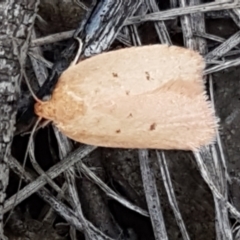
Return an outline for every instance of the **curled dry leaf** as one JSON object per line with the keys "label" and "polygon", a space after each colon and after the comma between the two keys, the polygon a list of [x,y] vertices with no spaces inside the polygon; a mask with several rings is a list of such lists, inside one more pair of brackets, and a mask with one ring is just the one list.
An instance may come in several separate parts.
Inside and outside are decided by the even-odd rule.
{"label": "curled dry leaf", "polygon": [[210,143],[214,140],[217,124],[217,120],[205,93],[203,78],[203,72],[205,65],[203,58],[195,51],[175,46],[157,45],[127,48],[97,55],[68,68],[61,76],[50,100],[43,103],[36,103],[35,110],[37,115],[53,121],[59,129],[71,139],[87,144],[107,147],[134,148],[173,149],[190,150],[196,150],[202,146]]}

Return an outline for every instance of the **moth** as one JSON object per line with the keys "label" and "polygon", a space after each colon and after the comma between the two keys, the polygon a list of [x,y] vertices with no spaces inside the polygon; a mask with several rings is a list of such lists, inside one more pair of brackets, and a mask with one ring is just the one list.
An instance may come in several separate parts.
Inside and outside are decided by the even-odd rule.
{"label": "moth", "polygon": [[82,61],[75,65],[71,66],[62,73],[49,101],[35,103],[35,113],[40,117],[53,121],[60,131],[73,140],[87,144],[105,147],[124,148],[134,148],[139,149],[144,148],[155,149],[198,150],[201,146],[210,144],[214,140],[217,126],[217,119],[205,92],[203,73],[205,66],[204,58],[196,51],[180,47],[156,44],[148,46],[126,48],[100,54]]}

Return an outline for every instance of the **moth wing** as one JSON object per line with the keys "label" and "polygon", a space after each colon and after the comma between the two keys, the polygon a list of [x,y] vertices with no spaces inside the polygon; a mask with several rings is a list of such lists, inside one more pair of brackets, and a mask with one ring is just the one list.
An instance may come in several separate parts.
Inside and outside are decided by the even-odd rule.
{"label": "moth wing", "polygon": [[173,80],[181,80],[189,82],[195,81],[201,83],[202,85],[201,91],[203,91],[202,74],[205,64],[202,57],[196,52],[188,49],[172,46],[162,45],[158,44],[149,46],[126,48],[97,55],[83,61],[76,65],[69,68],[64,72],[59,80],[58,85],[69,85],[69,88],[77,92],[84,98],[86,94],[91,99],[100,96],[104,97],[123,96],[127,94],[134,95],[142,94],[157,89],[166,83]]}
{"label": "moth wing", "polygon": [[212,111],[203,94],[198,92],[197,86],[202,87],[197,83],[188,83],[188,85],[177,81],[173,83],[168,83],[161,88],[141,95],[137,95],[111,98],[111,100],[99,100],[99,104],[94,107],[90,104],[86,113],[82,116],[78,116],[70,121],[68,126],[65,125],[61,130],[69,137],[83,143],[107,147],[130,148],[176,149],[191,150],[195,150],[201,146],[210,143],[213,139],[215,132],[216,123]]}
{"label": "moth wing", "polygon": [[202,78],[202,73],[205,65],[202,57],[197,53],[191,50],[172,46],[160,45],[123,49],[101,54],[85,60],[74,66],[68,68],[61,76],[49,104],[52,108],[44,109],[42,116],[53,120],[63,133],[77,141],[93,145],[124,148],[148,148],[193,150],[205,144],[210,143],[214,136],[216,122],[211,109],[204,94],[204,86]]}

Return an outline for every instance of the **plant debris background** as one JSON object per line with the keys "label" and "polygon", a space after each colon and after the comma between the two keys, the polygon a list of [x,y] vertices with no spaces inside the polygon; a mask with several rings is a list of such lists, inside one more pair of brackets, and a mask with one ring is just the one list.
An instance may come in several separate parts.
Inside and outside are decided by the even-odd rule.
{"label": "plant debris background", "polygon": [[[221,239],[216,236],[214,200],[210,190],[202,178],[192,153],[177,151],[167,151],[166,157],[178,205],[190,239],[202,240]],[[78,174],[76,165],[76,184],[84,216],[104,233],[115,239],[135,239],[148,240],[155,239],[150,219],[139,214],[125,207],[105,194],[93,181],[83,174]],[[213,83],[215,107],[220,120],[220,133],[223,144],[229,176],[229,200],[239,211],[240,207],[239,180],[239,156],[240,146],[239,142],[240,132],[239,126],[240,118],[240,112],[239,108],[240,100],[239,79],[240,73],[239,66],[226,69],[213,74]],[[82,160],[88,167],[111,188],[134,204],[146,210],[147,208],[139,163],[139,156],[136,150],[128,150],[99,148]],[[84,234],[76,231],[52,210],[50,206],[35,194],[34,194],[15,207],[10,219],[5,227],[6,235],[11,239],[85,239]],[[88,11],[74,1],[68,1],[56,0],[52,1],[42,0],[34,30],[37,38],[66,31],[75,30]],[[43,129],[38,130],[34,139],[36,160],[45,172],[59,161],[58,144],[54,135],[54,130],[50,124]],[[168,236],[172,240],[183,239],[170,206],[159,169],[154,151],[149,151],[149,157],[151,169],[156,181],[162,208],[164,220]],[[205,13],[206,32],[226,40],[238,31],[240,26],[236,24],[226,11]],[[129,25],[130,39],[133,44],[136,28],[143,44],[160,43],[153,22],[144,22],[135,28]],[[38,54],[51,62],[56,61],[66,46],[68,39],[62,41],[44,44],[37,48],[41,50]],[[184,43],[180,18],[165,21],[165,23],[173,44],[183,46]],[[25,152],[29,135],[17,135],[14,139],[12,150],[13,157],[22,162]],[[8,198],[16,193],[19,179],[16,174],[10,171],[10,180],[7,192]],[[29,58],[26,70],[32,86],[36,92],[39,87]],[[26,99],[30,96],[26,84],[22,84],[22,95],[19,105],[20,113],[27,103]],[[221,43],[207,39],[208,52],[212,50]],[[159,7],[162,11],[170,8],[168,1],[159,1]],[[60,187],[65,181],[65,175],[61,174],[54,180]],[[121,41],[116,40],[112,45],[111,49],[125,46]],[[94,5],[94,1],[83,1],[84,6],[90,9]],[[231,59],[238,59],[239,43],[235,48],[236,52]],[[25,166],[28,171],[34,171],[29,160]],[[57,194],[48,184],[47,187],[53,195]],[[229,215],[230,223],[234,224],[235,220]],[[79,143],[73,143],[73,149],[78,147]],[[40,71],[43,77],[49,72]],[[234,237],[238,234],[234,232]]]}

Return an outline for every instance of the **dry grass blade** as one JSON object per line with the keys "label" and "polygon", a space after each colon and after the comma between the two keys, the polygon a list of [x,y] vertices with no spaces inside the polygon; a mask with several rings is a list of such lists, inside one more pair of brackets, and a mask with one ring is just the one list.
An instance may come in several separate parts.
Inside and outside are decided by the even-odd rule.
{"label": "dry grass blade", "polygon": [[[38,64],[40,63],[32,56],[30,56],[31,61],[33,69],[37,77],[38,82],[40,87],[41,87],[47,78],[48,74],[46,67],[42,64]],[[43,52],[41,48],[37,47],[38,48],[31,48],[31,51],[28,51],[35,55],[42,56],[43,54]],[[36,38],[36,31],[34,27],[32,36],[32,40],[33,42]],[[44,57],[43,59],[45,60]]]}
{"label": "dry grass blade", "polygon": [[85,238],[90,240],[92,239],[107,240],[111,240],[113,239],[107,236],[102,232],[94,226],[90,223],[92,222],[87,221],[83,214],[81,204],[79,200],[78,194],[76,189],[75,176],[74,172],[69,172],[72,170],[69,170],[65,173],[68,184],[69,189],[69,193],[72,200],[72,206],[78,218],[82,224],[83,226],[83,232],[85,236]]}
{"label": "dry grass blade", "polygon": [[[56,220],[58,216],[54,209],[55,208],[53,208],[47,204],[46,204],[43,209],[44,214],[45,214],[42,218],[42,223],[47,225],[49,226],[53,226],[53,225]],[[62,192],[66,193],[67,189],[67,186],[66,181],[61,187]],[[59,194],[57,195],[56,196],[57,201],[62,201],[61,195]],[[41,196],[39,193],[38,195],[41,197]]]}
{"label": "dry grass blade", "polygon": [[[195,14],[191,14],[191,25],[193,33],[194,39],[195,39],[196,43],[194,44],[197,50],[203,55],[205,55],[207,52],[207,43],[206,39],[204,39],[200,38],[195,35],[194,34],[195,33],[197,32],[201,34],[206,34],[205,19],[204,13],[193,13]],[[189,5],[192,6],[201,4],[203,2],[200,0],[190,0]]]}
{"label": "dry grass blade", "polygon": [[[95,186],[95,182],[91,182],[92,184],[87,184],[87,190],[86,194],[87,196],[88,206],[92,206],[90,212],[94,214],[94,217],[88,214],[89,212],[84,209],[84,200],[83,203],[83,208],[79,197],[81,195],[81,199],[87,200],[83,196],[85,191],[79,193],[78,189],[75,185],[80,184],[82,189],[86,186],[81,182],[84,182],[84,177],[80,177],[81,181],[76,177],[76,169],[79,170],[82,165],[82,160],[80,162],[76,164],[76,168],[70,167],[65,173],[65,178],[67,179],[69,192],[72,200],[71,202],[72,208],[78,212],[78,217],[83,224],[84,228],[83,232],[87,239],[95,239],[95,233],[97,228],[102,230],[103,232],[107,232],[110,237],[118,236],[120,240],[121,231],[117,225],[112,220],[111,216],[109,216],[108,211],[102,200],[100,196],[97,195],[99,189]],[[58,131],[56,127],[54,127],[54,131],[58,141],[60,152],[60,156],[64,157],[68,152],[70,152],[73,146],[69,139]],[[101,215],[94,213],[95,205],[93,207],[92,201],[95,202],[96,206],[101,206]],[[75,229],[71,227],[71,235],[76,235]],[[95,198],[91,200],[92,193]],[[85,215],[83,214],[82,209],[85,210]],[[97,226],[98,227],[94,230],[93,226]],[[92,220],[87,221],[86,218]],[[99,207],[96,211],[99,212]],[[90,192],[94,190],[94,193]],[[96,159],[93,160],[97,161]],[[92,183],[94,186],[93,188]]]}
{"label": "dry grass blade", "polygon": [[240,8],[231,8],[233,9],[229,9],[228,12],[231,17],[237,26],[240,28]]}
{"label": "dry grass blade", "polygon": [[[43,200],[50,204],[50,205],[53,209],[55,211],[67,221],[70,225],[75,227],[76,229],[80,231],[84,231],[84,228],[82,224],[79,220],[74,211],[69,208],[62,203],[62,202],[57,200],[55,197],[50,194],[48,190],[43,187],[37,193]],[[13,158],[11,158],[9,164],[9,165],[19,176],[23,176],[26,182],[29,182],[34,180],[34,178],[21,167],[17,161]],[[95,238],[93,239],[102,240],[112,240],[112,239],[103,234],[89,222],[88,223],[88,228],[95,234]]]}
{"label": "dry grass blade", "polygon": [[163,11],[156,13],[147,14],[146,16],[136,17],[132,17],[128,19],[125,23],[126,25],[135,24],[142,22],[142,23],[148,21],[157,21],[166,20],[181,16],[188,14],[192,14],[194,13],[216,11],[224,9],[231,9],[240,6],[240,2],[236,1],[227,0],[227,1],[216,2],[212,3],[203,4],[195,6],[191,6]]}
{"label": "dry grass blade", "polygon": [[[216,221],[215,223],[217,235],[217,239],[231,239],[232,237],[230,229],[228,216],[227,214],[226,207],[222,206],[221,202],[217,201],[219,200],[214,197],[216,216]],[[217,155],[212,154],[211,156],[210,154],[208,161],[210,161],[210,163],[206,165],[208,169],[208,171],[212,174],[212,178],[214,179],[218,179],[226,184],[226,180],[225,178],[221,178],[222,176],[223,175],[219,176],[217,169],[219,166],[220,160],[215,156]],[[197,19],[192,19],[196,24],[198,21],[198,24],[192,25],[195,27],[194,31],[197,31],[205,33],[205,27],[204,18],[203,14],[199,13],[197,14],[193,14],[192,18],[197,17]],[[207,42],[203,39],[198,39],[197,46],[201,53],[205,55],[207,52]],[[199,1],[196,1],[193,3],[193,0],[191,4],[197,3],[199,4]],[[210,93],[212,93],[211,98],[212,102],[213,100],[213,92]],[[215,165],[209,164],[215,161]],[[223,189],[225,189],[224,186]]]}
{"label": "dry grass blade", "polygon": [[202,149],[200,153],[198,152],[194,152],[194,154],[198,167],[203,178],[208,185],[212,192],[216,198],[224,203],[229,210],[233,217],[240,221],[240,213],[232,204],[227,201],[223,195],[219,192],[217,188],[213,182],[211,178],[211,176],[208,171],[208,169],[204,162],[204,158],[206,161],[206,155],[209,155],[208,150],[204,149]]}
{"label": "dry grass blade", "polygon": [[[185,15],[181,17],[181,23],[183,35],[184,41],[184,46],[191,49],[196,49],[196,43],[194,39],[193,38],[193,33],[191,24],[191,20],[189,15]],[[180,0],[180,5],[182,9],[186,8],[187,7],[186,0]]]}
{"label": "dry grass blade", "polygon": [[[71,38],[74,36],[75,30],[68,30],[70,31],[61,32],[53,34],[44,37],[36,38],[38,39],[33,39],[31,43],[31,49],[35,48],[35,47],[47,44],[55,43],[57,42],[66,40]],[[131,42],[123,35],[125,34],[119,33],[117,37],[118,40],[127,46],[131,46]]]}
{"label": "dry grass blade", "polygon": [[[76,218],[74,214],[65,206],[52,195],[50,193],[47,189],[43,187],[42,189],[36,193],[44,200],[49,203],[52,208],[64,218],[72,225],[76,227],[77,229],[82,230],[82,226]],[[9,162],[9,165],[12,170],[20,177],[23,177],[24,181],[28,183],[34,181],[34,177],[24,169],[22,167],[15,158],[11,158]]]}
{"label": "dry grass blade", "polygon": [[[78,217],[73,210],[70,209],[65,207],[61,202],[56,201],[56,199],[54,198],[49,198],[49,197],[45,195],[44,198],[45,201],[49,203],[60,216],[61,216],[68,222],[78,230],[78,231],[83,232],[85,231],[85,229],[81,222],[80,222]],[[101,240],[113,240],[113,239],[104,234],[100,231],[94,226],[89,222],[87,222],[88,227],[93,235],[95,237],[92,239]]]}
{"label": "dry grass blade", "polygon": [[[214,145],[211,152],[208,148],[204,148],[202,151],[202,158],[198,158],[198,165],[200,160],[204,162],[200,163],[205,166],[210,178],[212,179],[212,185],[213,183],[215,185],[215,189],[219,189],[219,193],[221,194],[222,198],[220,199],[213,193],[214,200],[215,204],[216,224],[217,239],[232,239],[231,227],[230,226],[228,215],[227,207],[224,203],[225,199],[227,199],[226,191],[227,191],[226,185],[227,183],[226,175],[225,170],[227,169],[222,168],[221,160],[214,150]],[[200,168],[200,171],[202,171],[202,168]]]}
{"label": "dry grass blade", "polygon": [[64,193],[58,185],[47,175],[37,162],[35,158],[34,151],[34,142],[33,140],[30,144],[29,149],[29,154],[30,160],[33,166],[33,167],[39,175],[44,176],[47,182],[57,193],[61,195],[62,198],[66,199],[66,197]]}
{"label": "dry grass blade", "polygon": [[174,191],[170,175],[167,164],[164,152],[162,152],[156,151],[158,162],[161,172],[162,177],[164,184],[168,197],[169,202],[174,213],[175,218],[180,229],[182,236],[184,240],[190,240],[190,238],[185,226],[184,222],[181,215],[178,205]]}
{"label": "dry grass blade", "polygon": [[239,31],[233,35],[219,46],[210,52],[206,55],[206,58],[210,58],[212,59],[219,58],[221,57],[232,49],[236,46],[239,45],[240,41],[240,31]]}
{"label": "dry grass blade", "polygon": [[[87,146],[85,147],[79,148],[70,154],[64,160],[59,163],[55,165],[46,172],[47,175],[52,179],[56,177],[60,174],[62,173],[71,166],[73,165],[81,159],[89,154],[97,148],[93,146]],[[47,182],[44,176],[39,176],[36,180],[32,182],[21,190],[20,191],[18,195],[18,200],[17,198],[16,204],[18,204],[31,195],[36,192],[46,184],[47,184]],[[11,209],[13,205],[15,197],[15,195],[12,196],[12,197],[7,200],[5,205],[4,212],[5,213]]]}
{"label": "dry grass blade", "polygon": [[224,63],[211,67],[206,69],[204,73],[206,74],[204,75],[207,75],[213,73],[218,72],[225,69],[232,67],[239,66],[240,64],[240,58],[237,58],[237,59],[225,61]]}
{"label": "dry grass blade", "polygon": [[[75,179],[75,170],[73,166],[69,167],[64,173],[65,177],[67,181],[69,197],[70,199],[70,203],[76,214],[76,215],[83,226],[83,230],[82,230],[87,240],[88,239],[107,239],[111,240],[110,239],[112,238],[109,238],[103,233],[95,227],[88,221],[86,219],[83,214],[82,209],[77,190]],[[59,146],[62,146],[59,148],[60,154],[62,158],[66,157],[68,153],[72,150],[72,145],[70,141],[64,136],[55,128],[54,129],[55,133]],[[72,231],[74,231],[73,228]]]}
{"label": "dry grass blade", "polygon": [[[219,137],[219,132],[217,132],[217,146],[219,150],[219,154],[218,155],[215,146],[211,146],[211,155],[213,162],[213,168],[215,171],[211,178],[215,180],[214,182],[225,199],[229,198],[228,197],[228,189],[227,185],[228,180],[228,176],[225,158],[223,152],[221,141]],[[218,200],[214,195],[214,199],[217,219],[216,224],[216,230],[218,239],[222,239],[224,238],[228,239],[232,239],[232,234],[231,227],[229,219],[227,206],[221,201],[223,200]],[[213,84],[211,74],[209,77],[210,95],[213,107],[214,108],[215,108],[214,103]],[[211,169],[210,167],[209,170]]]}
{"label": "dry grass blade", "polygon": [[[196,49],[197,48],[202,54],[206,54],[207,48],[206,41],[203,39],[193,39],[193,31],[197,31],[205,33],[205,29],[204,16],[200,13],[196,13],[191,15],[191,20],[190,16],[186,16],[182,17],[182,22],[183,34],[185,41],[185,45],[190,48]],[[221,201],[220,201],[214,196],[215,207],[216,211],[216,223],[215,223],[217,235],[217,239],[232,239],[231,230],[230,231],[229,221],[227,213],[226,206],[223,206]],[[226,179],[222,177],[221,173],[219,176],[219,171],[216,169],[219,169],[219,159],[215,157],[217,155],[211,155],[211,153],[208,157],[208,161],[203,160],[210,163],[205,165],[211,175],[212,179],[217,179],[222,182],[223,182],[222,186],[224,186],[224,182],[226,185]],[[193,6],[200,3],[200,1],[191,1],[191,5]],[[183,0],[180,2],[182,7],[186,7],[186,2]],[[215,165],[209,164],[215,162]],[[218,50],[215,51],[218,52]],[[213,95],[212,98],[213,101]]]}
{"label": "dry grass blade", "polygon": [[[158,22],[154,22],[154,26],[158,35],[158,37],[161,43],[163,44],[167,44],[171,45],[171,39],[167,30],[166,25],[164,21],[156,21]],[[159,12],[159,8],[155,0],[146,0],[146,3],[149,8],[150,12]]]}
{"label": "dry grass blade", "polygon": [[106,195],[113,199],[117,201],[126,207],[134,211],[139,213],[144,216],[149,216],[149,215],[146,211],[135,205],[131,203],[119,195],[117,194],[111,189],[89,169],[85,164],[81,163],[79,163],[78,166],[79,170],[95,183],[106,193]]}
{"label": "dry grass blade", "polygon": [[155,237],[156,240],[167,240],[168,238],[166,230],[165,223],[162,212],[161,207],[160,201],[154,177],[149,165],[148,155],[148,151],[146,150],[139,150],[139,157],[141,172],[143,185],[144,187],[145,195],[151,220]]}
{"label": "dry grass blade", "polygon": [[226,40],[225,39],[221,37],[213,35],[214,34],[210,34],[205,32],[194,32],[194,34],[195,36],[211,40],[222,43]]}
{"label": "dry grass blade", "polygon": [[[42,68],[44,69],[46,69],[46,67],[50,69],[54,68],[53,67],[53,63],[47,60],[40,54],[36,52],[31,49],[28,53],[29,57],[30,57],[32,62],[34,61],[33,65],[34,64],[37,62],[41,64],[42,64]],[[41,76],[39,76],[39,75],[40,71],[36,72],[35,72],[37,77],[38,75],[40,78],[41,80]],[[44,71],[45,72],[47,70],[44,70]]]}

